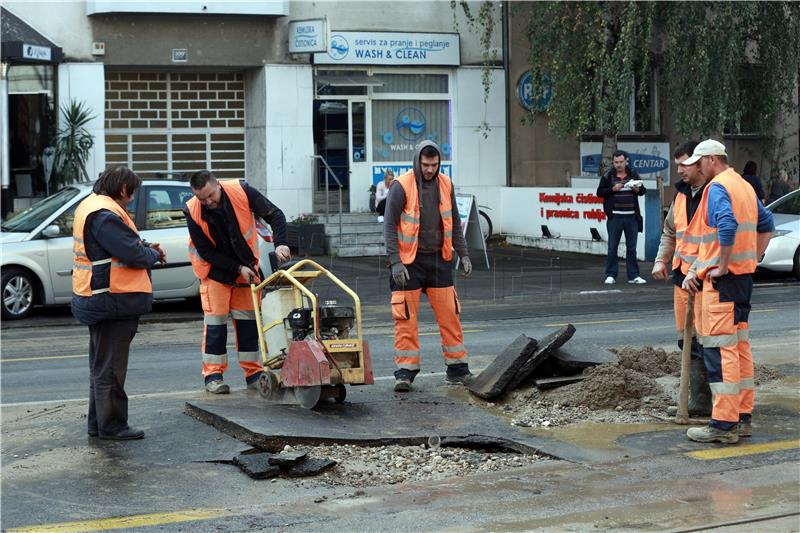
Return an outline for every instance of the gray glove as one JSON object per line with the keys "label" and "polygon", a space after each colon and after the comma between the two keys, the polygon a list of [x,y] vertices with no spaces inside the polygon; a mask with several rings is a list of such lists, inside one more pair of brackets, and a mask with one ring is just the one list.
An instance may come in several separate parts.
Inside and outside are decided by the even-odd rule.
{"label": "gray glove", "polygon": [[465,257],[461,258],[461,265],[462,265],[465,277],[469,277],[472,271],[472,265],[471,261],[469,257]]}
{"label": "gray glove", "polygon": [[402,261],[391,265],[391,274],[395,284],[397,286],[400,288],[404,288],[410,278],[408,271]]}

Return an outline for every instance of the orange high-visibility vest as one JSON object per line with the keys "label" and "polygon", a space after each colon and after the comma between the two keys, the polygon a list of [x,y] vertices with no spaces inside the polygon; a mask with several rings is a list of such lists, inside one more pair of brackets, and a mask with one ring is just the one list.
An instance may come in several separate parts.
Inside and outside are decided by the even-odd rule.
{"label": "orange high-visibility vest", "polygon": [[687,194],[680,193],[676,195],[673,205],[673,217],[676,243],[672,261],[672,270],[679,269],[685,275],[687,274],[691,265],[697,258],[701,236],[700,224],[698,215],[699,206],[691,221],[687,223],[689,198]]}
{"label": "orange high-visibility vest", "polygon": [[[77,208],[75,212],[73,226],[73,251],[74,259],[72,271],[72,287],[75,294],[82,296],[89,296],[102,293],[152,293],[152,285],[147,269],[128,267],[115,257],[91,261],[86,253],[84,238],[85,224],[89,215],[102,209],[109,210],[121,218],[134,232],[138,234],[137,229],[126,210],[108,196],[91,193]],[[109,286],[97,288],[93,290],[91,284],[93,273],[99,273],[110,268]]]}
{"label": "orange high-visibility vest", "polygon": [[[220,180],[219,183],[233,207],[240,231],[251,250],[256,261],[255,269],[258,269],[258,249],[255,219],[246,194],[238,179],[231,180]],[[188,242],[190,258],[195,275],[201,280],[207,278],[211,268],[210,264],[199,255],[190,237]],[[212,237],[207,222],[201,217],[202,204],[194,197],[187,202],[189,213],[193,220],[202,230],[212,244],[217,245]]]}
{"label": "orange high-visibility vest", "polygon": [[730,198],[733,212],[738,225],[728,268],[731,273],[739,275],[755,272],[757,261],[757,234],[758,212],[757,200],[750,185],[739,175],[732,168],[728,168],[709,182],[704,191],[699,210],[699,221],[700,241],[697,260],[695,268],[699,278],[704,279],[709,269],[719,265],[720,257],[720,246],[716,228],[708,226],[708,194],[712,184],[716,182],[725,188]]}
{"label": "orange high-visibility vest", "polygon": [[[412,169],[396,179],[404,189],[406,201],[397,228],[399,253],[402,263],[411,264],[415,260],[418,248],[418,238],[420,226],[420,220],[419,197],[416,180]],[[453,216],[451,197],[452,191],[452,182],[446,174],[438,173],[439,207],[443,228],[442,258],[449,262],[452,258]]]}

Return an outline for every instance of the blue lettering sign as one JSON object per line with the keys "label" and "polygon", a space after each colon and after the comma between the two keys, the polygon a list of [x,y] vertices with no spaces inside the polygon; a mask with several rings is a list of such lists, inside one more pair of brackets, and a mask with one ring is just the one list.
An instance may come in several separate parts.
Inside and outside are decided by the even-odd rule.
{"label": "blue lettering sign", "polygon": [[[520,78],[517,85],[517,94],[519,103],[526,109],[530,111],[533,106],[533,89],[532,76],[530,71],[526,71]],[[552,97],[552,84],[548,76],[544,75],[544,85],[541,97],[537,98],[535,104],[535,111],[540,112],[546,110]]]}

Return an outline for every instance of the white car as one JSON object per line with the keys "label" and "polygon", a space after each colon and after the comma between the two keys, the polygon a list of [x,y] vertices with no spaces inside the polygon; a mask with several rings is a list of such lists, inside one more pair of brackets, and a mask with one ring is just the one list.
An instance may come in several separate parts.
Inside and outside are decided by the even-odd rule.
{"label": "white car", "polygon": [[[91,193],[92,183],[82,183],[68,186],[35,204],[27,210],[3,223],[0,238],[2,246],[2,318],[7,319],[19,319],[28,316],[36,305],[67,304],[71,298],[72,240],[72,223],[76,206]],[[160,243],[167,255],[168,264],[163,268],[155,268],[152,272],[154,298],[160,299],[196,297],[199,293],[199,282],[192,272],[188,255],[188,232],[182,210],[184,203],[193,196],[188,181],[166,180],[144,180],[128,209],[144,240]]]}
{"label": "white car", "polygon": [[772,271],[791,272],[800,281],[800,190],[795,190],[768,205],[767,209],[772,212],[774,218],[775,230],[765,252],[758,265],[759,268]]}

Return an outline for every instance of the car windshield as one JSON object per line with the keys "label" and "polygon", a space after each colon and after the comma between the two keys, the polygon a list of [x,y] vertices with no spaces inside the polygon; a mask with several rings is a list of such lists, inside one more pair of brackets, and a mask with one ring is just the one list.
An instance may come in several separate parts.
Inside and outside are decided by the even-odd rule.
{"label": "car windshield", "polygon": [[31,232],[50,216],[72,199],[79,194],[80,190],[73,187],[67,187],[53,195],[39,201],[26,210],[12,217],[2,224],[2,231],[26,233]]}
{"label": "car windshield", "polygon": [[779,199],[769,206],[770,211],[775,214],[800,215],[800,192],[795,192]]}

